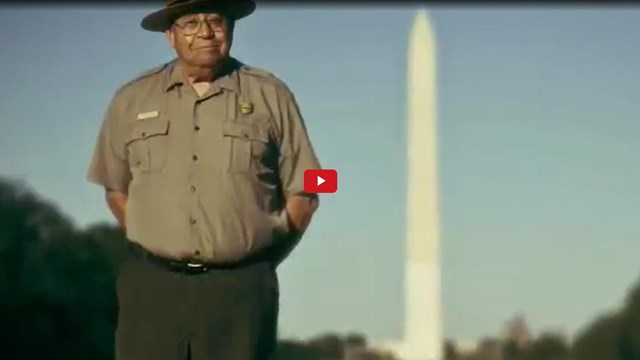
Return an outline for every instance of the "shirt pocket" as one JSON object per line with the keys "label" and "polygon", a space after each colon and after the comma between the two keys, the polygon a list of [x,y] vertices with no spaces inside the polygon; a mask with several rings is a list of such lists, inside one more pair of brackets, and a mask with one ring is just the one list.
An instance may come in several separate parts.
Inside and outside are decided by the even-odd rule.
{"label": "shirt pocket", "polygon": [[157,118],[155,119],[137,120],[133,127],[132,131],[128,140],[127,145],[130,166],[132,170],[137,170],[141,172],[154,172],[162,170],[166,165],[168,154],[168,138],[170,123],[167,119]]}
{"label": "shirt pocket", "polygon": [[234,121],[225,121],[222,129],[228,152],[228,170],[238,172],[249,172],[256,171],[259,166],[268,155],[269,143],[269,136],[267,127],[265,125],[258,123],[251,124]]}

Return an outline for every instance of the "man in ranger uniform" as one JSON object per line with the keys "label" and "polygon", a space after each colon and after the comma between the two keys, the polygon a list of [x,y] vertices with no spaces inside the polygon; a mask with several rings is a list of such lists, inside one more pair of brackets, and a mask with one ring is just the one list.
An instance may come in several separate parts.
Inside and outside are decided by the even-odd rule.
{"label": "man in ranger uniform", "polygon": [[320,168],[293,95],[284,83],[269,73],[243,64],[229,55],[236,21],[252,13],[256,5],[250,0],[167,0],[166,7],[145,17],[140,25],[146,30],[164,33],[178,58],[132,80],[117,91],[109,106],[102,124],[88,175],[89,180],[105,187],[108,206],[128,236],[132,257],[121,267],[117,282],[119,313],[115,348],[117,360],[247,360],[270,359],[275,348],[278,311],[278,282],[275,268],[295,246],[307,227],[318,204],[318,198],[303,191],[303,174],[305,169]]}

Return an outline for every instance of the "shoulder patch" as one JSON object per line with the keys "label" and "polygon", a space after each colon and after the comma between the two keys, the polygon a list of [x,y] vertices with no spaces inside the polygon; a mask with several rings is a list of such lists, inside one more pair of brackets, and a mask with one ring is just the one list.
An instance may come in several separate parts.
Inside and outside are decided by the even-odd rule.
{"label": "shoulder patch", "polygon": [[165,63],[148,70],[143,71],[143,72],[136,76],[131,80],[127,82],[120,87],[120,91],[121,90],[130,85],[136,83],[136,82],[154,75],[159,73],[165,69],[175,61],[170,61],[172,62]]}
{"label": "shoulder patch", "polygon": [[240,68],[241,72],[247,75],[253,76],[266,81],[281,84],[284,82],[272,73],[265,70],[244,64]]}

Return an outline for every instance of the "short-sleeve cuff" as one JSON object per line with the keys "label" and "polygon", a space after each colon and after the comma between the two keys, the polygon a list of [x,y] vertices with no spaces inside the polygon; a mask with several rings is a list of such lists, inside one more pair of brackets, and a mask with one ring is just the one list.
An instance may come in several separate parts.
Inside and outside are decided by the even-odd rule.
{"label": "short-sleeve cuff", "polygon": [[94,184],[99,185],[105,188],[123,193],[128,193],[128,184],[110,179],[98,176],[96,174],[88,173],[86,179],[90,182]]}

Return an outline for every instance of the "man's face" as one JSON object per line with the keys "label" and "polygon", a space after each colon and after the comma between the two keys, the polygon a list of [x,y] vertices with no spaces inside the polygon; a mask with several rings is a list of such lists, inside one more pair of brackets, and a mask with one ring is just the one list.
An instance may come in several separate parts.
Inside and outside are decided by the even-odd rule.
{"label": "man's face", "polygon": [[170,44],[176,51],[178,57],[188,65],[202,67],[212,67],[221,60],[229,56],[233,35],[233,25],[227,18],[215,13],[202,13],[186,15],[176,20],[174,24],[166,33],[167,38]]}

